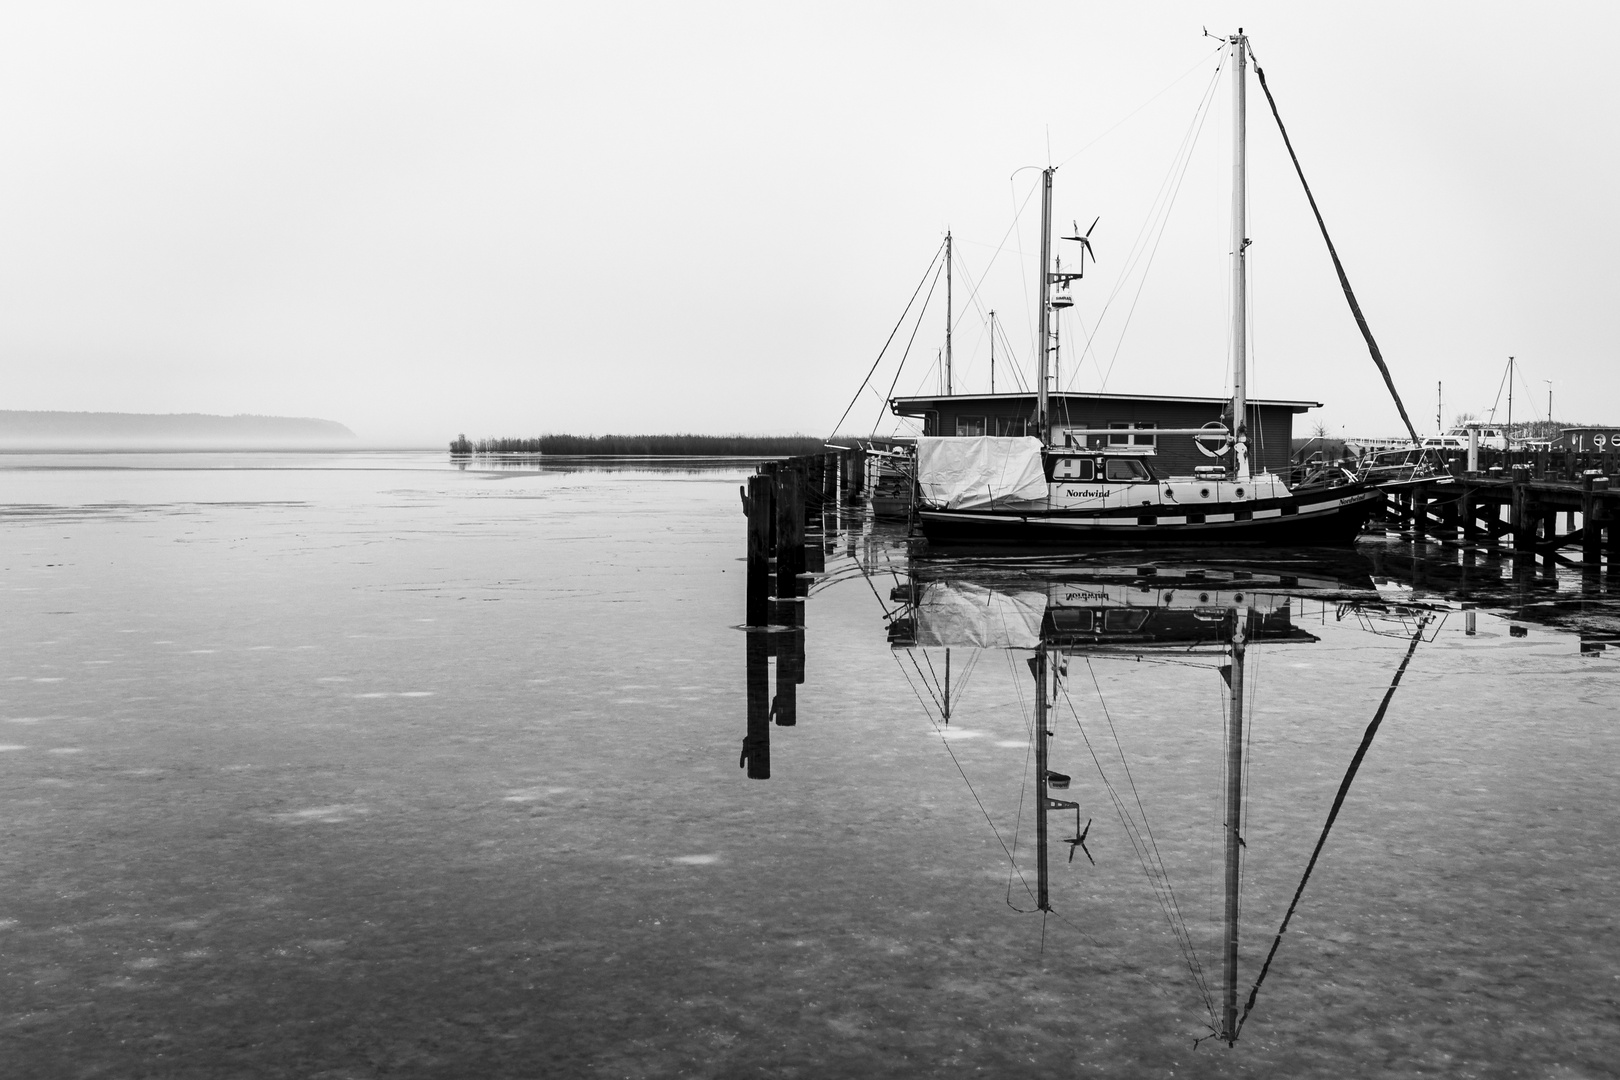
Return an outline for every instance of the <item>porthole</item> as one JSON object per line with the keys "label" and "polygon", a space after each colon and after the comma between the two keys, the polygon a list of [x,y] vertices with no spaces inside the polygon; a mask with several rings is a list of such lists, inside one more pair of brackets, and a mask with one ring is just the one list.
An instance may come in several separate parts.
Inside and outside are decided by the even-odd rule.
{"label": "porthole", "polygon": [[1209,498],[1211,494],[1210,489],[1206,488],[1202,488],[1200,492],[1201,498]]}
{"label": "porthole", "polygon": [[1243,498],[1245,493],[1243,487],[1238,487],[1235,491],[1235,496],[1240,499]]}

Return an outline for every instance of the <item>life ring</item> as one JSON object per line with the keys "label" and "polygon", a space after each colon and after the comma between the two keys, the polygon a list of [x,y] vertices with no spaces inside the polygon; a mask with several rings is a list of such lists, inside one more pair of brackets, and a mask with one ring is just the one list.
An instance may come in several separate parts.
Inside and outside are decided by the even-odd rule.
{"label": "life ring", "polygon": [[[1233,440],[1230,431],[1221,423],[1217,421],[1211,421],[1202,426],[1202,430],[1210,433],[1193,435],[1194,444],[1201,453],[1208,457],[1215,458],[1222,456],[1231,448]],[[1204,440],[1217,438],[1221,440],[1220,445],[1215,449],[1211,449]]]}

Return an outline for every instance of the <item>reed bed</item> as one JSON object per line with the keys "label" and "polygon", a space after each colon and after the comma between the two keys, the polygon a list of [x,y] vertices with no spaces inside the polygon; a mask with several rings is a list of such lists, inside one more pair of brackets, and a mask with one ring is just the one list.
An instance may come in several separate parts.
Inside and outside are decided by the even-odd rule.
{"label": "reed bed", "polygon": [[667,435],[606,435],[600,436],[546,435],[524,438],[505,437],[470,440],[463,434],[448,443],[452,456],[507,454],[605,456],[795,456],[825,452],[822,439],[801,435],[786,436],[708,435],[677,434]]}

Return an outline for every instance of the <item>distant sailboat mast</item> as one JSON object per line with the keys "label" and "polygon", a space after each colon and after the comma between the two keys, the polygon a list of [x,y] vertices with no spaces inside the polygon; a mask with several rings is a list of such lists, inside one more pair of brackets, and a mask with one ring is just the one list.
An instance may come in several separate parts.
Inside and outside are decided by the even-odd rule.
{"label": "distant sailboat mast", "polygon": [[945,393],[948,397],[953,394],[952,367],[952,234],[948,231],[945,240],[945,274],[947,282],[944,359],[945,385]]}

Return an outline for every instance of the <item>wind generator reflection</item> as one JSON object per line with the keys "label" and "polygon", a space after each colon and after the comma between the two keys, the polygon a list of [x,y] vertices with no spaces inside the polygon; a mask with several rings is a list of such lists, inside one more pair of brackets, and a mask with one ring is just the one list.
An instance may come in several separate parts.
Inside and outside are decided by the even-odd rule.
{"label": "wind generator reflection", "polygon": [[1283,590],[1283,577],[1230,570],[1214,580],[1203,567],[1170,572],[1157,568],[1122,581],[1119,571],[1071,572],[1038,577],[1025,572],[1012,577],[913,579],[895,595],[909,601],[908,609],[890,624],[890,646],[907,650],[928,647],[1031,650],[1029,665],[1034,681],[1034,758],[1039,785],[1036,806],[1037,907],[1051,912],[1047,825],[1049,812],[1075,810],[1076,836],[1066,841],[1074,848],[1084,842],[1083,809],[1075,802],[1050,796],[1049,787],[1066,786],[1069,778],[1050,769],[1051,708],[1062,689],[1070,657],[1113,652],[1139,652],[1156,649],[1217,654],[1228,698],[1223,806],[1224,866],[1223,975],[1218,1009],[1206,991],[1213,1031],[1229,1044],[1235,1043],[1238,1027],[1238,937],[1242,859],[1245,659],[1251,644],[1318,641],[1315,636],[1293,625],[1293,594]]}

